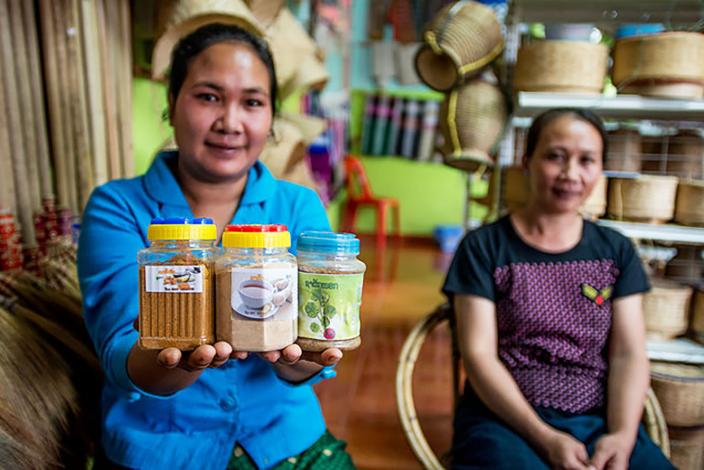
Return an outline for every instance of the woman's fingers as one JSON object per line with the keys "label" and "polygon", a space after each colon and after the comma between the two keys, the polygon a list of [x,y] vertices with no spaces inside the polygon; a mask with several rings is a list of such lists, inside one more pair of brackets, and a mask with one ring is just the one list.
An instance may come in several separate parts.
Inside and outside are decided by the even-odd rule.
{"label": "woman's fingers", "polygon": [[219,367],[225,363],[230,357],[233,351],[231,346],[228,342],[221,341],[214,344],[215,351],[215,355],[209,367],[215,368]]}
{"label": "woman's fingers", "polygon": [[342,351],[337,348],[328,348],[320,353],[314,352],[303,352],[302,359],[317,363],[326,366],[331,366],[336,364],[342,359],[343,355]]}
{"label": "woman's fingers", "polygon": [[182,354],[180,350],[176,348],[167,348],[160,351],[157,357],[157,362],[162,366],[169,369],[174,368],[178,366],[182,358]]}

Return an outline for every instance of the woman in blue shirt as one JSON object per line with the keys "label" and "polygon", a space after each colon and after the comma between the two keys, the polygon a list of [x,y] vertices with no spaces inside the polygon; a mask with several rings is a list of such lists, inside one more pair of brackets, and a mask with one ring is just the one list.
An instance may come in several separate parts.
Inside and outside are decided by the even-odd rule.
{"label": "woman in blue shirt", "polygon": [[303,230],[329,230],[329,226],[322,203],[312,190],[274,179],[258,158],[271,132],[277,93],[276,78],[271,54],[264,42],[238,27],[211,23],[185,37],[174,49],[169,85],[169,114],[179,151],[160,153],[145,176],[110,182],[94,190],[84,213],[78,260],[86,324],[106,374],[102,402],[102,466],[138,468],[271,468],[284,463],[290,468],[354,468],[343,444],[326,432],[324,420],[311,384],[334,375],[332,368],[342,357],[342,351],[333,348],[305,357],[297,345],[257,355],[234,351],[227,342],[201,346],[187,355],[172,347],[159,351],[140,350],[136,344],[138,333],[133,325],[138,315],[138,273],[135,254],[148,245],[146,231],[152,217],[212,217],[219,228],[218,239],[227,223],[286,223],[294,241]]}

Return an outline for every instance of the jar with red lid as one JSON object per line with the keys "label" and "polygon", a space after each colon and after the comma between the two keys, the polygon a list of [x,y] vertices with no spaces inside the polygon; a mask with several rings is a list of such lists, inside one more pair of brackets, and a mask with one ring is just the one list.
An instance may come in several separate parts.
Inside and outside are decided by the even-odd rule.
{"label": "jar with red lid", "polygon": [[285,225],[246,225],[227,225],[222,238],[223,251],[215,262],[216,284],[216,334],[218,340],[227,341],[238,351],[257,352],[279,350],[295,342],[297,335],[297,269],[296,258],[288,252],[290,245],[290,235]]}

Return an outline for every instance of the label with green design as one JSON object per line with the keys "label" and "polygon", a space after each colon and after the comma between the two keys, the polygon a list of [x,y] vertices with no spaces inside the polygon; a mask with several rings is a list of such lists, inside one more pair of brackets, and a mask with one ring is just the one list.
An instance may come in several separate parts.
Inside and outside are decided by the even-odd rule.
{"label": "label with green design", "polygon": [[360,335],[360,309],[362,293],[363,273],[351,274],[326,274],[299,272],[299,337],[326,341],[352,339]]}

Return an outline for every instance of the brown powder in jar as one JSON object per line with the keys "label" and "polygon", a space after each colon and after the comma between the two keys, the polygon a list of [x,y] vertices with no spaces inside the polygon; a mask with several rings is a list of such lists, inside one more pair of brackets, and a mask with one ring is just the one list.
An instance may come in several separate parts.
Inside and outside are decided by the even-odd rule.
{"label": "brown powder in jar", "polygon": [[169,347],[175,347],[181,350],[192,350],[203,344],[212,344],[214,340],[213,291],[212,278],[212,269],[210,264],[203,264],[204,260],[189,254],[174,256],[166,263],[150,263],[149,266],[168,265],[192,265],[201,267],[203,289],[202,293],[160,292],[146,292],[145,266],[140,266],[139,271],[140,306],[139,321],[140,336],[138,345],[144,349],[163,349]]}
{"label": "brown powder in jar", "polygon": [[[348,351],[356,349],[361,345],[361,335],[354,338],[339,340],[327,340],[306,338],[299,336],[296,341],[303,351],[314,352],[322,352],[329,348],[337,348],[343,351]],[[311,266],[303,264],[298,264],[298,272],[317,274],[340,275],[347,275],[364,273],[365,269],[355,270],[340,270]]]}
{"label": "brown powder in jar", "polygon": [[[278,320],[276,314],[269,318],[261,320],[251,319],[241,315],[234,311],[231,305],[232,289],[232,267],[227,267],[216,272],[216,327],[217,339],[229,342],[236,351],[258,352],[280,350],[296,341],[297,333],[297,318]],[[245,267],[249,269],[261,268],[261,265]],[[277,263],[277,267],[283,266]]]}

